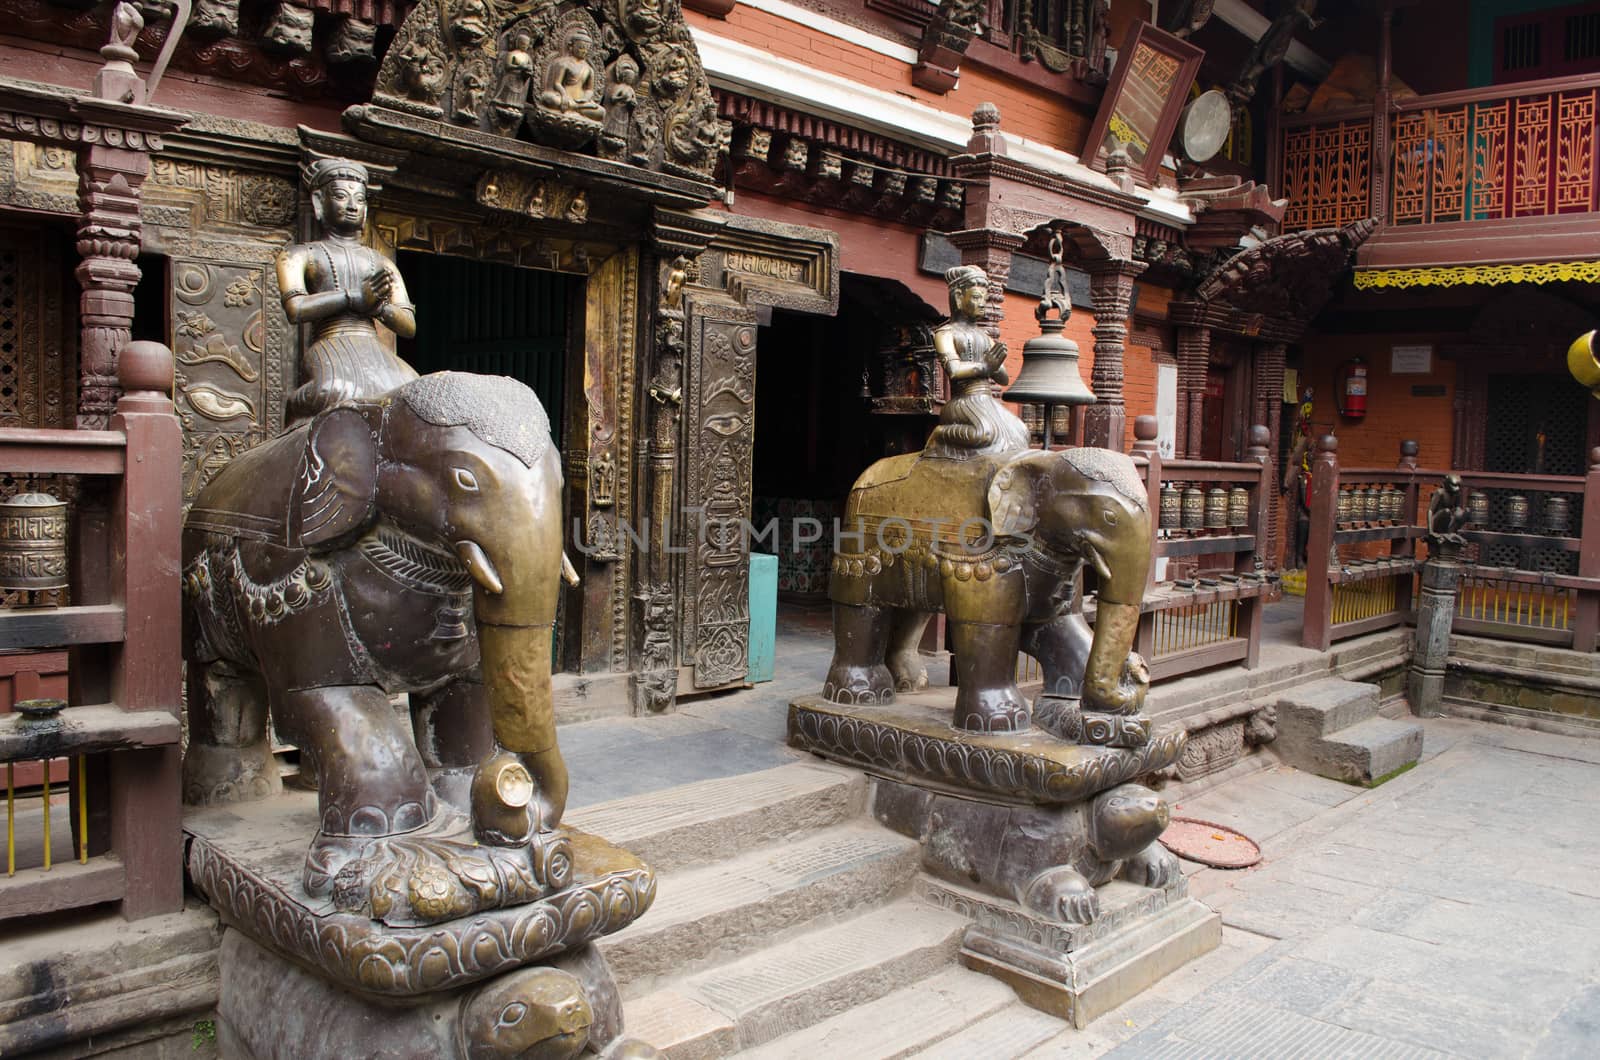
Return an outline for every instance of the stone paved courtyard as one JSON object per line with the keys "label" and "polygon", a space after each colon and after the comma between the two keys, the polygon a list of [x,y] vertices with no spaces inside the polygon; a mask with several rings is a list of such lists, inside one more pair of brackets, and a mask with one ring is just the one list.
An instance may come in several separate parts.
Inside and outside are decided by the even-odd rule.
{"label": "stone paved courtyard", "polygon": [[[1600,742],[1456,719],[1428,719],[1423,757],[1417,767],[1370,791],[1276,765],[1175,800],[1174,813],[1235,827],[1260,842],[1265,857],[1252,869],[1225,872],[1186,863],[1193,893],[1225,918],[1222,946],[1081,1032],[1065,1026],[1022,1051],[1029,1058],[1425,1057],[1600,1057]],[[787,702],[818,684],[829,656],[825,612],[787,615],[779,634],[777,680],[735,694],[685,701],[670,718],[604,720],[562,728],[574,776],[573,805],[581,806],[699,779],[748,773],[807,758],[783,745]],[[1018,1055],[1014,1048],[971,1033],[928,1055],[994,1060]]]}
{"label": "stone paved courtyard", "polygon": [[1279,767],[1235,781],[1179,804],[1176,812],[1240,828],[1262,842],[1264,862],[1246,871],[1199,870],[1190,877],[1194,893],[1224,916],[1223,947],[1082,1032],[1066,1032],[1028,1055],[1140,1057],[1592,1057],[1600,1055],[1600,847],[1594,814],[1600,807],[1600,744],[1472,722],[1428,720],[1426,755],[1417,768],[1371,792]]}

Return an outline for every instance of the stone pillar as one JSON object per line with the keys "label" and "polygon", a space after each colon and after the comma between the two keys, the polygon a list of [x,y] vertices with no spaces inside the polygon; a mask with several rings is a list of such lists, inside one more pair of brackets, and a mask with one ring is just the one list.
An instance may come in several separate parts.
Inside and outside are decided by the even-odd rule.
{"label": "stone pillar", "polygon": [[1098,401],[1084,410],[1084,445],[1122,451],[1124,444],[1126,415],[1123,396],[1124,358],[1135,279],[1146,267],[1144,263],[1130,260],[1112,260],[1091,266],[1091,297],[1094,307],[1094,358],[1091,385]]}
{"label": "stone pillar", "polygon": [[1442,699],[1452,624],[1461,569],[1454,547],[1430,544],[1430,551],[1435,553],[1423,565],[1420,596],[1416,611],[1415,642],[1407,680],[1407,697],[1413,714],[1420,716],[1439,716],[1443,714]]}
{"label": "stone pillar", "polygon": [[134,309],[133,293],[141,274],[134,261],[140,250],[141,226],[139,212],[140,190],[149,170],[149,156],[141,151],[98,144],[83,148],[78,159],[80,212],[76,246],[82,259],[75,272],[81,290],[80,377],[77,422],[78,427],[105,429],[118,398],[117,361],[119,350],[130,340]]}
{"label": "stone pillar", "polygon": [[1175,444],[1175,452],[1186,459],[1198,459],[1201,454],[1203,421],[1203,406],[1211,333],[1209,328],[1197,326],[1179,326],[1177,336],[1177,353],[1179,364],[1179,408],[1180,428]]}

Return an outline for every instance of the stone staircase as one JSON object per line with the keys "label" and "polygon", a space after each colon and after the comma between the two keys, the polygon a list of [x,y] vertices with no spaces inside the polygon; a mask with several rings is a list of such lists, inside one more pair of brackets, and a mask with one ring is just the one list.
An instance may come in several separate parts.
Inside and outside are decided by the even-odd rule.
{"label": "stone staircase", "polygon": [[1067,1028],[1065,1023],[1022,1005],[1008,986],[956,964],[966,918],[925,905],[911,895],[919,861],[918,846],[866,817],[867,782],[859,773],[819,763],[799,762],[766,771],[690,784],[572,811],[566,820],[630,849],[655,867],[660,885],[653,909],[630,928],[600,942],[622,991],[628,1034],[652,1043],[673,1060],[745,1055],[767,1058],[842,1055],[864,1059],[914,1056],[1015,1056]]}
{"label": "stone staircase", "polygon": [[1328,778],[1356,784],[1372,785],[1417,762],[1422,750],[1423,729],[1414,722],[1390,719],[1379,715],[1379,686],[1373,684],[1330,678],[1299,686],[1283,694],[1277,704],[1278,737],[1274,747],[1278,754],[1293,766]]}

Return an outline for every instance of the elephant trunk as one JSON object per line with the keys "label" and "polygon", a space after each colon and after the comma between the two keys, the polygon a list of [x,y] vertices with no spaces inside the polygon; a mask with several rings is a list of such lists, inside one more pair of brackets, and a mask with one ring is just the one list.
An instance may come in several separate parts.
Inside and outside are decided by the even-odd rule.
{"label": "elephant trunk", "polygon": [[538,788],[544,828],[555,828],[564,812],[568,785],[567,771],[557,744],[552,698],[551,665],[553,628],[549,623],[527,626],[498,624],[480,619],[478,625],[481,670],[496,740],[503,748],[516,754],[528,768]]}
{"label": "elephant trunk", "polygon": [[1142,672],[1142,660],[1134,663],[1129,654],[1140,620],[1140,604],[1115,603],[1101,599],[1097,604],[1093,640],[1085,672],[1082,699],[1083,709],[1116,714],[1136,714],[1142,707],[1149,676]]}
{"label": "elephant trunk", "polygon": [[1131,504],[1120,525],[1128,528],[1123,537],[1094,542],[1089,557],[1100,577],[1093,639],[1085,671],[1081,706],[1086,710],[1123,715],[1137,714],[1142,708],[1148,688],[1148,669],[1143,659],[1132,651],[1139,625],[1143,596],[1149,572],[1150,526],[1149,514]]}

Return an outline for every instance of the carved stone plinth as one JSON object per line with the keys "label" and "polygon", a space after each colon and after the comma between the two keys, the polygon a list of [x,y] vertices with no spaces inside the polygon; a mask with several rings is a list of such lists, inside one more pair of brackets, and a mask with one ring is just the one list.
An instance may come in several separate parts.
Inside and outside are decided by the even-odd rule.
{"label": "carved stone plinth", "polygon": [[1188,735],[1180,728],[1158,732],[1142,747],[1128,749],[1067,743],[1037,727],[1020,733],[982,733],[952,728],[950,723],[955,689],[937,688],[901,694],[888,706],[850,706],[830,702],[817,695],[792,701],[788,721],[789,745],[887,777],[904,780],[924,788],[993,798],[999,802],[1059,805],[1078,802],[1117,785],[1160,770],[1178,760]]}
{"label": "carved stone plinth", "polygon": [[1177,859],[1156,841],[1171,819],[1165,801],[1135,780],[1176,766],[1188,736],[1180,727],[1154,733],[1147,744],[1130,748],[1068,743],[1037,727],[1018,733],[977,733],[950,725],[955,688],[942,688],[901,695],[890,705],[840,705],[812,696],[791,702],[788,723],[790,745],[864,770],[874,777],[873,813],[882,824],[922,843],[922,897],[974,919],[962,946],[965,963],[1008,981],[1029,1004],[1083,1025],[1220,942],[1220,919],[1188,895]]}
{"label": "carved stone plinth", "polygon": [[1080,1029],[1141,993],[1157,981],[1220,945],[1222,917],[1189,895],[1186,881],[1181,877],[1164,888],[1151,888],[1116,879],[1096,889],[1101,915],[1089,925],[1064,924],[1036,916],[1011,901],[998,900],[968,888],[928,878],[920,879],[917,892],[925,901],[973,919],[962,940],[961,959],[966,966],[1004,980],[1029,1005],[1068,1021]]}
{"label": "carved stone plinth", "polygon": [[[256,1058],[347,1055],[515,1056],[552,1037],[571,1045],[542,1055],[576,1056],[581,1050],[610,1055],[620,1046],[620,1010],[609,971],[589,941],[624,928],[648,909],[656,893],[654,872],[627,851],[569,828],[574,850],[573,884],[541,900],[426,926],[398,927],[336,910],[332,901],[308,897],[301,884],[305,836],[316,829],[316,796],[295,792],[263,801],[192,811],[186,819],[189,880],[230,926],[221,955],[222,993],[217,1010],[235,1056]],[[506,1024],[499,1014],[513,1000],[524,1005],[524,1026]]]}

